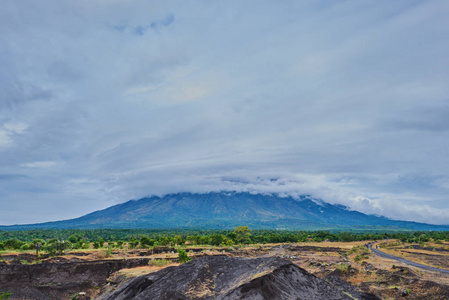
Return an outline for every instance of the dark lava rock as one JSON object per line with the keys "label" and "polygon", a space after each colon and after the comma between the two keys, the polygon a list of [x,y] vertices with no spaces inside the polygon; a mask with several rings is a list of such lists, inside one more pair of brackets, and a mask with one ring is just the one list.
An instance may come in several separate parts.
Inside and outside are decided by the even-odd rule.
{"label": "dark lava rock", "polygon": [[102,300],[139,299],[267,299],[354,299],[324,280],[320,279],[301,268],[284,259],[267,257],[250,259],[236,257],[216,256],[206,256],[176,267],[169,267],[157,272],[141,276],[127,282],[114,291],[101,297]]}
{"label": "dark lava rock", "polygon": [[[345,293],[350,294],[353,298],[363,300],[379,300],[382,299],[373,294],[369,293],[365,293],[361,291],[356,287],[350,284],[345,280],[342,278],[345,274],[338,270],[331,272],[325,279],[328,283],[332,284],[334,287]],[[355,269],[350,269],[357,272],[359,272]]]}
{"label": "dark lava rock", "polygon": [[0,263],[0,292],[7,291],[11,291],[13,295],[10,299],[56,300],[65,299],[69,299],[71,295],[88,290],[94,287],[99,287],[107,283],[108,277],[113,273],[124,268],[131,268],[148,265],[149,258],[136,258],[119,260],[117,259],[94,261],[85,261],[79,262],[57,257],[38,264],[14,264]]}

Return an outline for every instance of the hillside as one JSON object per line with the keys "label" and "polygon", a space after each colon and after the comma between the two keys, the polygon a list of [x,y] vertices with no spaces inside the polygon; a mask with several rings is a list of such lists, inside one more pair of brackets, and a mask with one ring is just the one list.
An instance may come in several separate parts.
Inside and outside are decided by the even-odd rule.
{"label": "hillside", "polygon": [[213,192],[204,194],[186,193],[169,194],[162,197],[154,196],[126,202],[75,219],[37,224],[5,226],[0,226],[0,230],[19,230],[37,228],[141,228],[164,228],[228,229],[240,225],[247,225],[253,228],[310,230],[323,229],[400,229],[423,230],[448,230],[449,226],[440,226],[411,222],[390,220],[384,217],[369,215],[350,210],[346,207],[341,205],[334,205],[306,196],[302,196],[298,199],[273,195],[230,192]]}

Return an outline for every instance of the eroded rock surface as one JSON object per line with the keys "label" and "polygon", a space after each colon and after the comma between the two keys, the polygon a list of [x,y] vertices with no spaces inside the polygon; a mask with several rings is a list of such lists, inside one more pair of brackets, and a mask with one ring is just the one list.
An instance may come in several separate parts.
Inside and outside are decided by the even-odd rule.
{"label": "eroded rock surface", "polygon": [[[101,300],[150,299],[280,299],[353,299],[350,294],[315,276],[286,260],[279,258],[266,257],[249,259],[236,257],[216,256],[209,256],[196,259],[177,267],[170,267],[157,272],[141,276],[125,283],[114,291],[100,297]],[[360,293],[360,299],[375,299],[366,294]]]}
{"label": "eroded rock surface", "polygon": [[56,257],[38,264],[9,264],[0,262],[0,291],[10,291],[14,294],[10,299],[50,299],[69,299],[73,294],[93,288],[102,286],[110,275],[120,269],[148,265],[149,258],[124,259],[122,260],[115,259],[83,262],[78,259],[73,259],[69,260],[61,257]]}

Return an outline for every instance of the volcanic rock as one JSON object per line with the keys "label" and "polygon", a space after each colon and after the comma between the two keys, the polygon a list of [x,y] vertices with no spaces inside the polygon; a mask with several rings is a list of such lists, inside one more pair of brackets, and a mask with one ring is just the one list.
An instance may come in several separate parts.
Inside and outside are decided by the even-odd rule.
{"label": "volcanic rock", "polygon": [[284,299],[353,299],[349,295],[325,281],[320,279],[288,261],[280,258],[266,257],[249,259],[236,257],[216,256],[206,256],[176,267],[169,267],[157,272],[138,277],[125,283],[114,291],[99,298],[103,300],[150,299]]}

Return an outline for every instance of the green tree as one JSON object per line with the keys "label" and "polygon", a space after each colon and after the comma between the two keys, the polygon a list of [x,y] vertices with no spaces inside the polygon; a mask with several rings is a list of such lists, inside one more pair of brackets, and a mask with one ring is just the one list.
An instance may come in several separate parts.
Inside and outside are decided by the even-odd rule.
{"label": "green tree", "polygon": [[186,241],[188,241],[191,245],[196,244],[196,236],[192,235],[188,235],[190,236],[187,236]]}
{"label": "green tree", "polygon": [[30,250],[30,245],[26,243],[23,243],[21,247],[20,246],[20,250],[24,251],[29,250]]}
{"label": "green tree", "polygon": [[248,226],[239,226],[235,228],[234,232],[236,235],[236,239],[238,243],[246,244],[250,242],[251,232],[251,228],[250,230]]}
{"label": "green tree", "polygon": [[210,244],[210,237],[208,236],[200,236],[199,241],[198,239],[198,244],[204,245],[206,244]]}
{"label": "green tree", "polygon": [[152,246],[152,242],[148,237],[142,236],[140,239],[140,244],[142,248],[147,248],[148,246]]}
{"label": "green tree", "polygon": [[71,243],[68,241],[61,241],[55,240],[57,241],[52,241],[51,243],[47,243],[46,247],[45,245],[45,250],[51,255],[61,255],[65,252],[64,251],[71,248]]}
{"label": "green tree", "polygon": [[171,240],[170,239],[170,238],[166,236],[162,236],[158,238],[158,244],[161,245],[165,246],[169,244]]}
{"label": "green tree", "polygon": [[34,248],[36,247],[36,245],[40,244],[41,246],[45,245],[45,241],[42,239],[34,239],[31,243],[31,247]]}
{"label": "green tree", "polygon": [[223,241],[225,238],[226,237],[222,234],[215,234],[210,237],[210,244],[215,246],[219,246]]}
{"label": "green tree", "polygon": [[10,240],[6,240],[4,243],[5,248],[10,249],[20,249],[20,248],[24,243],[21,241],[17,239],[8,239]]}
{"label": "green tree", "polygon": [[73,244],[74,244],[78,242],[78,240],[77,236],[73,235],[72,235],[67,239]]}
{"label": "green tree", "polygon": [[231,246],[234,245],[234,241],[233,240],[226,237],[225,237],[223,241],[223,244],[227,246]]}
{"label": "green tree", "polygon": [[136,248],[138,246],[139,242],[140,241],[136,239],[138,238],[133,238],[129,243],[129,244],[131,248]]}
{"label": "green tree", "polygon": [[237,242],[237,234],[236,236],[235,232],[231,232],[227,234],[226,237],[231,240],[235,242],[233,243]]}
{"label": "green tree", "polygon": [[175,237],[174,235],[174,240],[175,244],[179,245],[183,245],[184,244],[184,240],[180,235],[176,235]]}
{"label": "green tree", "polygon": [[178,249],[178,262],[180,263],[184,263],[190,261],[191,259],[187,254],[187,252],[183,249]]}

